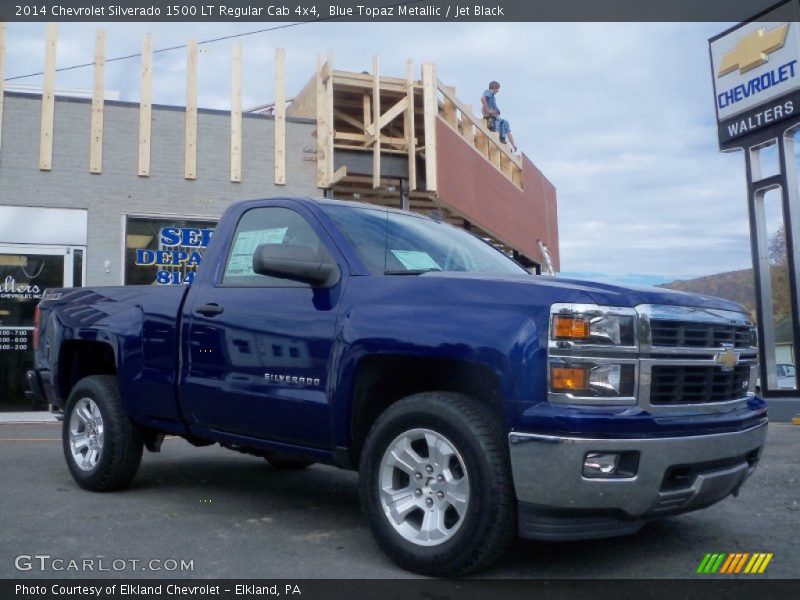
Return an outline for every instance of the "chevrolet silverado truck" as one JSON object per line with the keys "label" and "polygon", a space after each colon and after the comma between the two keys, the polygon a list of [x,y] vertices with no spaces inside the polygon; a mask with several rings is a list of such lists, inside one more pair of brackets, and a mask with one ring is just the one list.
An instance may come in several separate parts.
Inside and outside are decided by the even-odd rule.
{"label": "chevrolet silverado truck", "polygon": [[766,403],[755,394],[757,347],[755,330],[741,306],[719,299],[657,289],[636,289],[532,275],[501,252],[468,232],[424,216],[356,203],[300,198],[280,198],[236,203],[223,215],[191,286],[160,285],[47,290],[36,315],[35,368],[28,376],[35,393],[64,410],[63,452],[77,485],[96,492],[123,488],[135,477],[144,449],[157,452],[165,435],[180,436],[195,446],[213,444],[263,457],[276,469],[300,469],[317,462],[359,471],[360,502],[378,546],[404,568],[429,575],[456,576],[476,571],[498,558],[514,535],[541,540],[567,540],[631,534],[651,520],[709,506],[737,492],[758,463],[767,431]]}

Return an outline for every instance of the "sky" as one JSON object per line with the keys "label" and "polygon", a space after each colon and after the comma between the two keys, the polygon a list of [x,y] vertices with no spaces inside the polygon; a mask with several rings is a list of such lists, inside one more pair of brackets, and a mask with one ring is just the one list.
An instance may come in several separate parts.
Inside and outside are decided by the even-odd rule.
{"label": "sky", "polygon": [[[315,72],[316,55],[333,49],[335,69],[371,72],[373,54],[379,54],[382,74],[404,77],[406,60],[435,62],[439,79],[456,87],[459,98],[476,106],[490,79],[501,83],[498,105],[511,124],[517,144],[557,188],[562,275],[600,280],[650,285],[751,267],[743,154],[718,151],[707,39],[734,23],[329,23],[312,23],[239,38],[244,47],[244,107],[252,107],[272,101],[274,48],[287,49],[287,96],[293,96]],[[155,49],[271,27],[277,23],[118,23],[96,24],[60,23],[57,67],[92,62],[95,27],[107,29],[107,58],[138,53],[145,33],[152,32]],[[199,46],[199,105],[208,108],[229,109],[231,39]],[[9,23],[8,30],[6,78],[43,70],[44,24]],[[183,105],[185,52],[178,50],[155,55],[153,102]],[[138,101],[139,58],[107,64],[105,85],[123,100]],[[92,89],[91,67],[57,73],[56,87]],[[12,82],[39,85],[40,76]]]}

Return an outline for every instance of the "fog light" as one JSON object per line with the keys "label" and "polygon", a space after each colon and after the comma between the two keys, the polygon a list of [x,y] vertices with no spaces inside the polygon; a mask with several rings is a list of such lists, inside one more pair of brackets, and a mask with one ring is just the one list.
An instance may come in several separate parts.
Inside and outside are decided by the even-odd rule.
{"label": "fog light", "polygon": [[590,452],[585,455],[583,467],[583,477],[595,479],[628,479],[637,477],[640,456],[638,451],[630,451],[612,452]]}
{"label": "fog light", "polygon": [[614,453],[588,453],[585,458],[583,468],[583,476],[591,478],[615,477],[620,459],[620,454]]}

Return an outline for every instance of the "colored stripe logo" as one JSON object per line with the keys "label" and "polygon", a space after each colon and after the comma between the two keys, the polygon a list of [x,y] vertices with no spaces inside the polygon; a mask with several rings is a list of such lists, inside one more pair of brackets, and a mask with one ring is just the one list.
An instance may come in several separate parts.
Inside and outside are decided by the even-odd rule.
{"label": "colored stripe logo", "polygon": [[697,569],[697,574],[763,574],[771,560],[774,553],[707,553],[704,557]]}

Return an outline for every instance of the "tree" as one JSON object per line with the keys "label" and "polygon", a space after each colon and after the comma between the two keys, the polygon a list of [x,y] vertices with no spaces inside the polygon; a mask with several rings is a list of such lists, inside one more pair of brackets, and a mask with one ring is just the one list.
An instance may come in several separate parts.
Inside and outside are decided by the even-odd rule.
{"label": "tree", "polygon": [[782,224],[779,229],[770,239],[768,243],[768,247],[769,261],[771,265],[785,265],[787,261],[787,253],[785,229]]}

